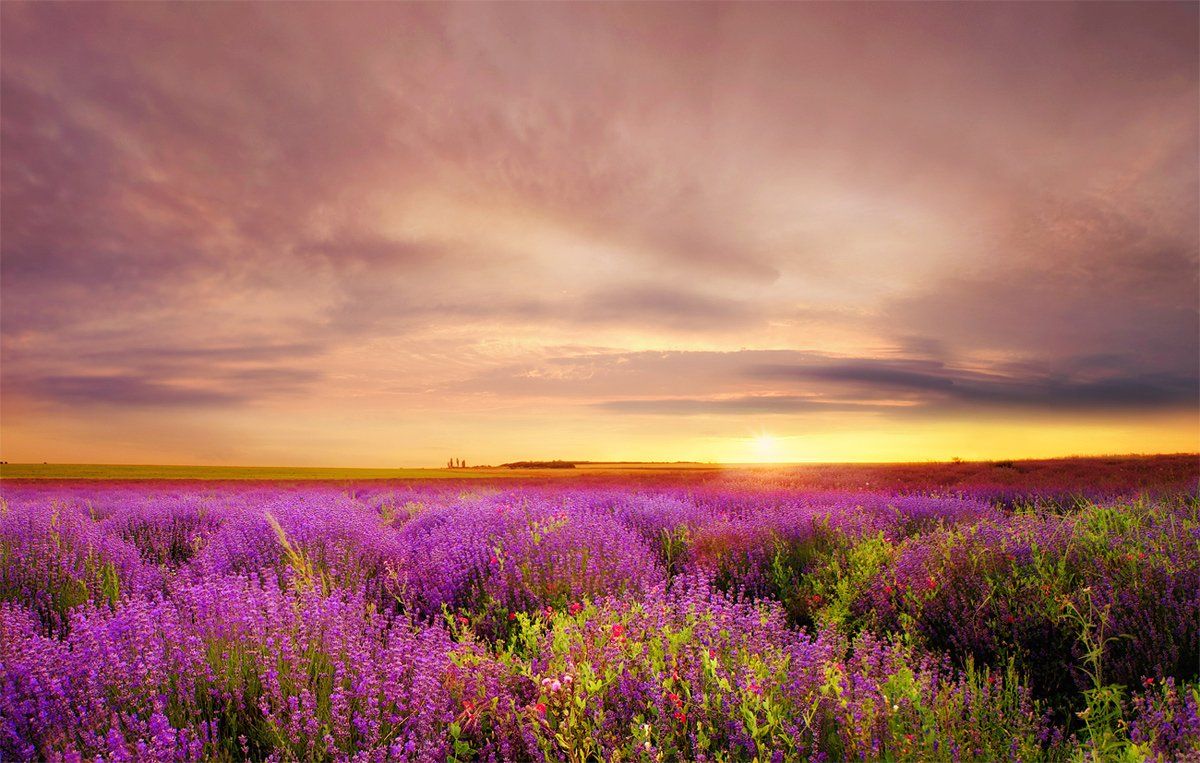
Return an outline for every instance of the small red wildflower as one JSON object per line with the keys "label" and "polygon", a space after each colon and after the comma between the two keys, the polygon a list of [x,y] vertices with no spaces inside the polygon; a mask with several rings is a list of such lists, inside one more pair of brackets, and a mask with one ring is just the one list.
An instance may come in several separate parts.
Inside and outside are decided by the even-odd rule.
{"label": "small red wildflower", "polygon": [[547,618],[551,618],[554,614],[554,610],[552,606],[546,606],[543,611],[544,616]]}
{"label": "small red wildflower", "polygon": [[614,639],[622,639],[624,635],[624,626],[621,624],[614,624],[611,629],[611,634]]}
{"label": "small red wildflower", "polygon": [[676,711],[675,716],[676,720],[682,724],[686,722],[687,717],[685,712],[681,711]]}
{"label": "small red wildflower", "polygon": [[927,578],[927,586],[931,591],[937,588],[937,584],[934,578],[931,576]]}
{"label": "small red wildflower", "polygon": [[668,693],[668,699],[675,704],[679,705],[681,701],[679,695],[675,693]]}
{"label": "small red wildflower", "polygon": [[1155,678],[1151,677],[1146,677],[1143,681],[1145,687],[1151,687],[1154,683]]}
{"label": "small red wildflower", "polygon": [[541,715],[545,715],[546,711],[546,705],[541,702],[534,705],[534,709],[537,713]]}
{"label": "small red wildflower", "polygon": [[513,611],[509,611],[508,614],[508,619],[509,621],[513,621],[517,618],[517,614]]}
{"label": "small red wildflower", "polygon": [[575,602],[570,605],[569,610],[571,615],[577,615],[582,609],[582,604]]}

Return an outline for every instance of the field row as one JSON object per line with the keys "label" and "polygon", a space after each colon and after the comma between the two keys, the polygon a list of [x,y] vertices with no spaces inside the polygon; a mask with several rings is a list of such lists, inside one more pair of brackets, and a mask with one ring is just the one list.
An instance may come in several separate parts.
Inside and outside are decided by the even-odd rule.
{"label": "field row", "polygon": [[1160,491],[1153,497],[1015,505],[1012,496],[793,490],[747,481],[690,485],[436,484],[349,486],[9,485],[0,509],[0,759],[104,759],[615,760],[1065,760],[1082,757],[1175,760],[1200,756],[1200,506],[1193,494]]}

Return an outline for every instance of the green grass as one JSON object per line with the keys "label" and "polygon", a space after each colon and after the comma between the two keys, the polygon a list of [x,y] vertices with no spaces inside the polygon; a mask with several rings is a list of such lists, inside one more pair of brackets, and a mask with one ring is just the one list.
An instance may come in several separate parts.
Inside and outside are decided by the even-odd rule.
{"label": "green grass", "polygon": [[348,468],[310,467],[271,467],[151,465],[57,464],[0,464],[0,479],[86,480],[91,479],[117,480],[348,480],[490,478],[521,475],[525,470],[494,469]]}

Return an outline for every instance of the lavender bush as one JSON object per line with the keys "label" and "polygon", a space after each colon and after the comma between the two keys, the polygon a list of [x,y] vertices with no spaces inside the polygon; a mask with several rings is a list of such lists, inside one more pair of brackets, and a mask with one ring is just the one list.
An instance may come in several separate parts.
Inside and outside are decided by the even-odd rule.
{"label": "lavender bush", "polygon": [[988,492],[805,490],[737,480],[654,484],[527,483],[308,485],[4,485],[0,514],[0,760],[1015,760],[1128,759],[1170,761],[1200,758],[1200,502],[1180,491],[1072,504],[1025,503],[1014,508],[1013,485]]}

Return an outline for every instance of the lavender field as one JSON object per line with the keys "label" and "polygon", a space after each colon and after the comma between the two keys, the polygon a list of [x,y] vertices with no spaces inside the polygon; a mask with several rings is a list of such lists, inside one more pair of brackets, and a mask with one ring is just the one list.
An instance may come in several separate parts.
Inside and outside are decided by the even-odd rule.
{"label": "lavender field", "polygon": [[1200,760],[1200,510],[1193,476],[1156,486],[1107,484],[1102,491],[1022,489],[1018,470],[998,468],[996,484],[821,488],[763,472],[704,477],[365,483],[6,483],[0,508],[0,760],[883,760]]}

